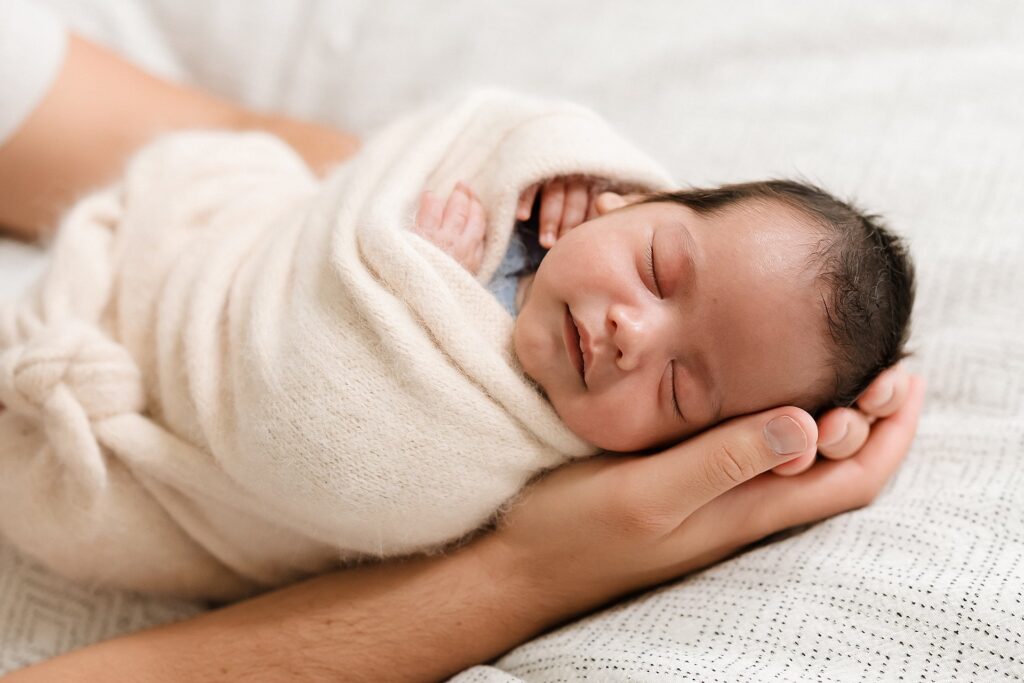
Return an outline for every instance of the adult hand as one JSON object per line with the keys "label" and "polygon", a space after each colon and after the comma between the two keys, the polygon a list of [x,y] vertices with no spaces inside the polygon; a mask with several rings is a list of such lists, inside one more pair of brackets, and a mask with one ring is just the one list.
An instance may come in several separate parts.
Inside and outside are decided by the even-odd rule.
{"label": "adult hand", "polygon": [[491,539],[497,546],[495,571],[510,581],[525,581],[528,587],[564,604],[569,613],[589,609],[630,591],[647,587],[709,565],[774,532],[827,517],[868,504],[874,499],[904,458],[914,436],[923,401],[924,380],[908,377],[906,399],[891,416],[877,420],[854,457],[821,462],[799,477],[779,477],[766,473],[780,462],[814,455],[818,430],[808,414],[791,406],[735,419],[653,456],[602,456],[564,467],[539,480],[512,506]]}
{"label": "adult hand", "polygon": [[[910,376],[899,364],[882,372],[859,397],[855,408],[837,408],[824,413],[818,420],[818,452],[827,458],[837,460],[849,457],[860,451],[869,437],[871,424],[877,419],[889,416],[901,408],[906,401],[910,390]],[[812,453],[773,468],[773,472],[784,476],[798,474],[807,470],[814,462],[816,456]]]}
{"label": "adult hand", "polygon": [[[923,381],[910,377],[906,402],[892,415],[875,421],[865,444],[853,457],[819,463],[801,476],[785,477],[763,474],[779,461],[813,452],[816,429],[808,414],[791,407],[736,419],[661,453],[644,457],[599,457],[556,470],[533,484],[502,519],[499,529],[447,554],[411,558],[335,572],[184,621],[100,643],[15,673],[11,681],[103,681],[125,678],[150,681],[347,680],[357,681],[442,679],[472,664],[487,661],[559,622],[625,594],[703,568],[772,533],[867,504],[877,495],[904,457],[914,434],[923,401]],[[797,450],[784,457],[771,450],[764,426],[781,415],[792,419],[802,435],[782,450]]]}

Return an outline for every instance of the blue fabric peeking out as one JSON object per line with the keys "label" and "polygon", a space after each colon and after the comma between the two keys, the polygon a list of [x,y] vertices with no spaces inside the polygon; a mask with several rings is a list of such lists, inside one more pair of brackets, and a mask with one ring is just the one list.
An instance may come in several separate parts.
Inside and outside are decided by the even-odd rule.
{"label": "blue fabric peeking out", "polygon": [[537,225],[535,221],[524,222],[519,220],[516,224],[510,239],[508,249],[501,263],[491,280],[487,285],[487,289],[499,300],[514,319],[517,315],[515,300],[519,277],[536,271],[547,250],[540,245]]}

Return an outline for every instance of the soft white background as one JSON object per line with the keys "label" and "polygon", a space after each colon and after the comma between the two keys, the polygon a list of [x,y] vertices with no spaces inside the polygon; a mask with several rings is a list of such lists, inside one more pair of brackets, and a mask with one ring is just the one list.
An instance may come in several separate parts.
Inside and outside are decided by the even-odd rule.
{"label": "soft white background", "polygon": [[[647,2],[351,2],[49,0],[75,27],[165,76],[187,80],[256,107],[282,110],[367,134],[403,110],[450,90],[493,83],[592,105],[671,170],[683,185],[780,176],[802,176],[881,213],[912,242],[920,278],[911,365],[930,380],[927,413],[908,462],[873,507],[837,518],[538,639],[493,664],[465,672],[458,681],[673,680],[1024,680],[1024,233],[1024,5],[1007,0],[964,3],[923,1]],[[196,607],[69,585],[0,548],[0,670],[14,668],[93,640],[191,613]],[[0,296],[12,293],[40,267],[39,255],[20,245],[1,243]]]}

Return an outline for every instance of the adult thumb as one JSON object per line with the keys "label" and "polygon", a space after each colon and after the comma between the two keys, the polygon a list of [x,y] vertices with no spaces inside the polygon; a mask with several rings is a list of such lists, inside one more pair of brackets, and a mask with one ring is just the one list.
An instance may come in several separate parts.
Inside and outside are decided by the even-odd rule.
{"label": "adult thumb", "polygon": [[687,516],[721,494],[777,466],[815,450],[817,439],[817,425],[808,413],[796,407],[784,407],[733,419],[646,460],[648,478],[657,488],[656,496],[661,497],[664,505]]}

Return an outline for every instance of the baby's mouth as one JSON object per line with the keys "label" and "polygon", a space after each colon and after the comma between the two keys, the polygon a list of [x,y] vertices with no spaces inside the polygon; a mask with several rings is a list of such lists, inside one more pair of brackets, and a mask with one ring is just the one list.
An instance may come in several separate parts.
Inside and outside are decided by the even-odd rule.
{"label": "baby's mouth", "polygon": [[563,335],[566,348],[570,362],[575,368],[580,376],[582,382],[586,385],[585,375],[584,358],[581,346],[581,340],[578,328],[568,306],[566,306],[563,327]]}

